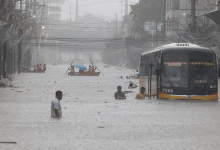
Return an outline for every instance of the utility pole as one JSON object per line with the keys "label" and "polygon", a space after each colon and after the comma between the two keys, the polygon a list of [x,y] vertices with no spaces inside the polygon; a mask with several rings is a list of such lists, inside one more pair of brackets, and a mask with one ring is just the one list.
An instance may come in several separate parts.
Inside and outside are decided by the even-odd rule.
{"label": "utility pole", "polygon": [[[3,38],[4,40],[3,33],[3,29],[4,31],[3,26],[0,26],[0,81],[1,79],[2,73],[3,67],[2,69],[3,65],[3,54],[2,56],[3,50]],[[0,10],[1,10],[5,7],[4,3],[5,4],[4,0],[0,2]]]}
{"label": "utility pole", "polygon": [[76,23],[78,23],[78,0],[76,0]]}
{"label": "utility pole", "polygon": [[34,0],[33,5],[33,14],[36,18],[36,7],[37,3],[36,0]]}
{"label": "utility pole", "polygon": [[163,31],[164,43],[166,39],[166,24],[167,26],[166,21],[166,12],[167,0],[164,0],[164,19],[163,23],[164,21],[163,26]]}
{"label": "utility pole", "polygon": [[1,27],[0,30],[0,79],[1,81],[2,69],[2,58],[3,44],[3,27]]}
{"label": "utility pole", "polygon": [[156,21],[156,42],[158,48],[158,21]]}
{"label": "utility pole", "polygon": [[[20,42],[18,44],[18,63],[17,61],[18,69],[18,74],[20,74],[21,60],[22,46],[22,40],[20,40]],[[23,30],[21,29],[19,29],[18,34],[19,39],[22,38]]]}
{"label": "utility pole", "polygon": [[196,25],[194,24],[196,24],[195,20],[196,14],[196,6],[197,0],[191,0],[191,18],[192,16],[191,25],[191,32],[194,33],[196,32]]}
{"label": "utility pole", "polygon": [[116,28],[116,38],[118,38],[118,16],[116,12],[115,16]]}
{"label": "utility pole", "polygon": [[[27,29],[29,25],[28,24],[30,21],[29,22],[30,18],[30,10],[29,12],[30,8],[30,1],[29,0],[25,0],[25,17],[24,22],[25,20],[24,25],[25,23],[25,28]],[[26,59],[25,61],[27,66],[28,65],[30,64],[30,53],[31,55],[30,50],[27,50],[25,57]],[[28,37],[26,38],[25,39],[25,44],[26,42],[25,47],[27,47],[30,40]]]}
{"label": "utility pole", "polygon": [[[8,41],[4,41],[6,42],[3,42],[3,78],[6,78],[7,76],[7,68],[8,70],[7,66],[8,58],[7,59],[8,51]],[[10,17],[10,18],[9,22],[13,22],[12,21],[14,9],[14,1],[12,0],[7,0],[6,3],[7,6],[6,11],[7,15],[11,16]],[[10,61],[12,61],[11,59]]]}
{"label": "utility pole", "polygon": [[20,2],[20,9],[22,12],[22,0]]}
{"label": "utility pole", "polygon": [[[22,40],[20,38],[22,37],[23,31],[21,28],[19,28],[18,33],[18,37],[20,40],[18,44],[18,55],[17,64],[18,74],[20,74],[21,60],[22,46]],[[22,1],[20,1],[20,9],[22,12]]]}
{"label": "utility pole", "polygon": [[72,15],[71,6],[71,2],[70,4],[70,24],[72,21]]}
{"label": "utility pole", "polygon": [[[37,33],[36,30],[34,34],[35,38],[35,41],[36,43],[34,47],[34,51],[32,56],[35,58],[32,58],[32,65],[35,65],[36,67],[37,62],[37,58],[38,48],[37,44],[38,42]],[[34,0],[33,9],[33,14],[35,17],[36,19],[37,15],[37,6],[36,8],[37,4],[37,2],[38,1]]]}
{"label": "utility pole", "polygon": [[125,0],[125,15],[128,15],[128,0]]}
{"label": "utility pole", "polygon": [[121,7],[121,21],[123,21],[122,8],[122,4]]}

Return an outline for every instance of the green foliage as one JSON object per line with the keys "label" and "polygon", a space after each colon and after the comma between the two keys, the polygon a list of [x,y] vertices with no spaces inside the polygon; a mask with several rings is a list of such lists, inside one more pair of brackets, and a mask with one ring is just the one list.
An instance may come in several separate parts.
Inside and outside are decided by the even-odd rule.
{"label": "green foliage", "polygon": [[136,33],[139,33],[144,31],[144,23],[147,21],[161,21],[163,20],[164,10],[164,0],[140,0],[140,2],[134,5],[131,5],[131,10],[130,15],[134,16],[133,17],[134,25],[133,31]]}

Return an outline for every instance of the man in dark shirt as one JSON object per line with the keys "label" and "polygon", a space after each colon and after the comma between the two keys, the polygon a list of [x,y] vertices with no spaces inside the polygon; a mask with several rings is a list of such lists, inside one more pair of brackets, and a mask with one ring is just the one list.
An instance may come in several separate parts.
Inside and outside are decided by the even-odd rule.
{"label": "man in dark shirt", "polygon": [[115,99],[126,99],[125,93],[121,91],[122,89],[121,85],[120,87],[119,85],[117,88],[118,91],[117,92],[116,91],[114,95]]}

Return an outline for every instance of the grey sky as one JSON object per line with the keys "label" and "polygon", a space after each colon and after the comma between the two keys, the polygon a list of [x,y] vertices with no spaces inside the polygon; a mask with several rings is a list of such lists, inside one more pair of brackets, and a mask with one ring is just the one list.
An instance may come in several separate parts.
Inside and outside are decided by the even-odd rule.
{"label": "grey sky", "polygon": [[[115,15],[117,12],[118,16],[118,20],[121,20],[121,5],[122,7],[122,13],[124,16],[125,4],[124,0],[79,0],[79,16],[82,16],[88,14],[93,14],[93,15],[101,17],[109,21],[113,19],[115,19]],[[66,0],[65,4],[62,7],[62,20],[69,20],[70,18],[70,7],[71,5],[72,15],[72,20],[75,20],[76,10],[76,0]],[[139,2],[139,0],[129,0],[129,4]],[[130,11],[130,6],[129,9]]]}

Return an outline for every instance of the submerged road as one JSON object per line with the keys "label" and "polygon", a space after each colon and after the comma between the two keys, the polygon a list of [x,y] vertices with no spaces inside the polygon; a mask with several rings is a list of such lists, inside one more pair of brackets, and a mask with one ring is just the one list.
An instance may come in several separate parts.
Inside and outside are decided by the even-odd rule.
{"label": "submerged road", "polygon": [[[153,99],[139,100],[135,100],[135,96],[139,89],[133,89],[134,93],[127,94],[127,100],[114,100],[113,96],[117,86],[120,85],[126,90],[130,80],[138,84],[138,80],[119,79],[118,76],[127,76],[132,72],[126,69],[118,71],[115,67],[103,68],[103,65],[98,65],[105,75],[98,77],[69,77],[64,75],[68,65],[64,66],[48,66],[46,74],[25,74],[15,75],[13,83],[20,88],[0,88],[0,95],[0,150],[45,150],[49,149],[66,150],[162,150],[220,150],[220,103],[215,101],[159,100]],[[52,119],[50,116],[50,107],[52,99],[54,99],[56,90],[61,90],[65,93],[61,102],[63,113],[63,119]],[[1,143],[2,142],[16,142],[16,144],[12,143]]]}

